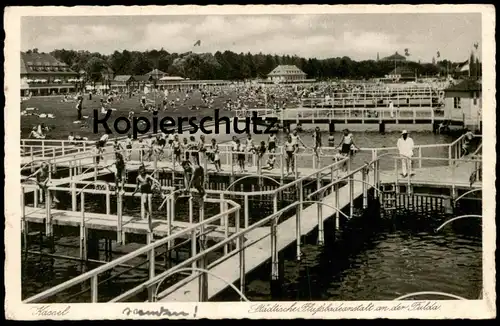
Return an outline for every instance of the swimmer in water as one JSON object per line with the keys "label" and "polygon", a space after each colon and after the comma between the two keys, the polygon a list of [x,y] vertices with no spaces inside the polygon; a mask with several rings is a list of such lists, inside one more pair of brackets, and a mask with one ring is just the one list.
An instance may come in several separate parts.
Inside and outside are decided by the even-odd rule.
{"label": "swimmer in water", "polygon": [[189,192],[191,188],[195,188],[198,192],[201,198],[203,198],[205,194],[205,191],[203,187],[204,183],[204,171],[202,167],[198,165],[194,165],[187,161],[183,161],[181,164],[184,170],[185,174],[186,192]]}

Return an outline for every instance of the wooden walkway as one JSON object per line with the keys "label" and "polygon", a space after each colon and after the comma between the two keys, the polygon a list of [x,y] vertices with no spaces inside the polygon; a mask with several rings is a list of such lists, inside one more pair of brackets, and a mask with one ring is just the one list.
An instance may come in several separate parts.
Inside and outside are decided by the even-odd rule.
{"label": "wooden walkway", "polygon": [[[413,169],[414,175],[411,176],[411,186],[417,186],[442,187],[450,188],[453,184],[457,188],[471,188],[471,185],[469,179],[475,167],[474,162],[463,162],[456,166],[454,172],[450,166],[439,166]],[[393,170],[388,171],[380,170],[380,179],[382,183],[394,183],[396,180],[396,176]],[[408,177],[404,178],[401,174],[397,176],[397,183],[403,185],[408,184]],[[481,181],[477,181],[472,184],[472,188],[481,187],[482,185]]]}
{"label": "wooden walkway", "polygon": [[[411,178],[411,185],[451,187],[452,183],[457,187],[470,188],[469,178],[474,168],[474,163],[463,163],[456,167],[453,174],[450,166],[440,166],[414,169],[415,174]],[[271,252],[269,236],[270,228],[259,228],[248,233],[247,243],[254,243],[245,250],[245,259],[246,273],[250,272],[270,259]],[[171,301],[184,302],[198,302],[198,279],[194,279],[182,287],[165,296],[160,293],[158,301],[165,302]],[[296,241],[295,229],[296,223],[295,215],[278,225],[278,250],[282,250]],[[226,280],[233,283],[239,280],[239,269],[234,267],[239,265],[239,256],[235,255],[210,270]],[[301,223],[302,236],[310,233],[317,225],[317,205],[312,205],[302,210]],[[208,297],[210,298],[218,294],[227,287],[226,283],[208,274]],[[341,187],[339,193],[339,208],[342,209],[349,205],[349,187]],[[381,183],[391,183],[395,181],[394,171],[380,171]],[[354,200],[362,195],[362,182],[354,182]],[[335,214],[335,210],[327,206],[323,206],[323,221]],[[323,199],[323,203],[330,204],[335,201],[333,193]],[[404,185],[408,179],[398,176],[398,183]],[[472,187],[481,187],[481,182],[476,182]],[[369,179],[373,178],[371,172]],[[359,176],[354,179],[361,180]]]}
{"label": "wooden walkway", "polygon": [[[85,226],[89,229],[117,232],[117,216],[113,215],[101,214],[85,212]],[[82,221],[81,212],[77,211],[59,210],[51,209],[53,225],[80,227]],[[168,231],[168,225],[166,220],[156,219],[152,219],[153,229],[154,236],[163,237],[178,232],[191,226],[189,222],[173,221],[170,233]],[[148,220],[139,217],[123,216],[123,224],[122,229],[124,233],[144,234],[148,234],[149,229]],[[25,210],[26,220],[31,223],[45,223],[46,213],[45,208],[35,208],[26,206]],[[211,239],[218,240],[225,239],[224,228],[216,225],[212,225],[213,230],[205,236]],[[230,234],[235,232],[235,227],[229,227],[228,230]],[[189,238],[190,234],[185,237]]]}
{"label": "wooden walkway", "polygon": [[[248,233],[246,243],[254,243],[245,250],[245,259],[246,273],[250,272],[265,262],[270,259],[271,252],[270,233],[270,228],[259,228]],[[198,279],[196,278],[167,296],[163,296],[160,292],[158,301],[163,302],[175,301],[180,302],[198,302]],[[295,228],[296,230],[296,220],[295,215],[278,224],[277,247],[279,251],[285,248],[296,241]],[[239,256],[235,255],[211,269],[212,272],[226,280],[233,283],[239,280],[239,269],[234,267],[239,265]],[[301,221],[301,227],[302,235],[309,234],[317,225],[317,205],[312,205],[302,210]],[[211,298],[223,290],[227,287],[226,283],[208,274],[208,297]],[[341,187],[339,193],[339,208],[343,208],[349,205],[349,187]],[[337,211],[325,205],[322,210],[324,220],[336,213]],[[362,184],[359,182],[354,182],[354,199],[362,195]],[[323,199],[324,203],[331,204],[335,199],[335,194],[333,193]]]}

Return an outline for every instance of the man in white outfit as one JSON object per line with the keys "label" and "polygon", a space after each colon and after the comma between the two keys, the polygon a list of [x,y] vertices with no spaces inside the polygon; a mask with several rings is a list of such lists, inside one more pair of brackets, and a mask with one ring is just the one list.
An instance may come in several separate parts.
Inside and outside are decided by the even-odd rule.
{"label": "man in white outfit", "polygon": [[389,107],[391,119],[392,118],[394,117],[394,106],[392,101],[390,99],[389,103]]}
{"label": "man in white outfit", "polygon": [[408,170],[412,175],[411,168],[411,159],[407,159],[412,157],[413,155],[414,143],[412,138],[408,136],[408,131],[404,130],[403,129],[401,138],[398,139],[397,146],[400,155],[404,156],[406,156],[402,158],[402,171],[403,177],[407,176]]}

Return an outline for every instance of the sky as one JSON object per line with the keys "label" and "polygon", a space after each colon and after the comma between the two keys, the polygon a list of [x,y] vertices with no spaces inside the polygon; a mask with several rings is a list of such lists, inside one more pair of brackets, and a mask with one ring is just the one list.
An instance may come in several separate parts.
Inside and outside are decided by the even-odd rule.
{"label": "sky", "polygon": [[[412,61],[431,62],[439,50],[442,59],[465,62],[473,48],[473,44],[481,41],[481,13],[413,14],[394,14],[255,15],[123,16],[53,16],[23,17],[21,21],[21,51],[37,48],[42,52],[49,52],[55,49],[85,50],[109,54],[117,50],[142,51],[163,48],[170,53],[231,51],[235,52],[296,55],[308,58],[326,58],[347,56],[354,60],[365,60],[376,59],[378,51],[381,58],[397,52],[403,54],[407,47]],[[197,40],[201,40],[201,47],[192,47]]]}

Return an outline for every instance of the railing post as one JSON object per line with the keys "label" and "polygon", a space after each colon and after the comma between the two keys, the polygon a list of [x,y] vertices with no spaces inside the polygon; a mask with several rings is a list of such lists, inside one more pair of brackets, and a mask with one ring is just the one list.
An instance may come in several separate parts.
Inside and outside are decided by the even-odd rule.
{"label": "railing post", "polygon": [[419,147],[418,150],[419,164],[419,168],[422,168],[422,147]]}
{"label": "railing post", "polygon": [[[148,252],[148,256],[149,264],[148,262],[149,276],[149,280],[153,279],[155,276],[155,251],[154,247]],[[150,229],[147,235],[147,243],[148,245],[154,243],[154,235],[151,229]],[[149,302],[153,302],[154,287],[150,286],[149,288],[148,286],[148,300]]]}
{"label": "railing post", "polygon": [[42,145],[42,157],[45,157],[45,143],[42,139],[42,143],[41,141]]}
{"label": "railing post", "polygon": [[[277,233],[278,217],[275,217],[271,222],[271,280],[274,281],[279,279],[279,268],[278,261],[279,259],[277,245]],[[273,214],[276,214],[278,210],[278,202],[277,193],[273,193]]]}
{"label": "railing post", "polygon": [[363,203],[363,209],[366,209],[368,206],[368,199],[367,182],[368,172],[367,168],[364,168],[362,171],[362,185]]}
{"label": "railing post", "polygon": [[27,226],[25,208],[25,199],[24,188],[21,184],[21,215],[22,213],[21,220],[21,228],[23,236],[24,246],[26,252],[28,248],[27,237]]}
{"label": "railing post", "polygon": [[[223,226],[225,239],[227,239],[229,235],[229,225],[228,216],[227,214],[221,218],[221,226]],[[220,202],[220,213],[224,213],[228,210],[227,204],[224,200],[224,195],[222,192],[220,195],[221,204]],[[228,244],[224,245],[224,254],[225,256],[228,252]]]}
{"label": "railing post", "polygon": [[123,222],[122,210],[123,206],[122,204],[123,200],[123,196],[121,192],[119,190],[117,197],[117,241],[118,243],[123,245],[124,243],[123,230],[122,228]]}
{"label": "railing post", "polygon": [[449,166],[453,165],[452,164],[452,146],[454,145],[449,145],[448,150],[448,152]]}
{"label": "railing post", "polygon": [[322,208],[323,205],[321,204],[323,200],[323,194],[322,192],[318,199],[317,208],[318,230],[318,245],[324,245],[324,232],[323,215]]}
{"label": "railing post", "polygon": [[93,303],[97,303],[98,301],[98,275],[96,275],[91,278],[91,302]]}
{"label": "railing post", "polygon": [[245,256],[244,239],[244,235],[240,235],[238,238],[239,259],[240,279],[240,290],[243,294],[245,292],[246,278]]}
{"label": "railing post", "polygon": [[[340,186],[338,183],[334,185],[335,197],[335,207],[338,209],[340,209],[340,202],[339,204],[340,199],[339,194]],[[338,230],[340,227],[340,214],[339,210],[336,210],[335,215],[335,228]]]}
{"label": "railing post", "polygon": [[[111,207],[110,200],[110,188],[108,183],[105,184],[106,196],[106,215],[110,216],[108,215],[112,214],[110,212],[110,205]],[[117,187],[119,186],[117,185],[116,185]]]}
{"label": "railing post", "polygon": [[62,143],[62,154],[64,157],[65,152],[65,148],[64,141]]}
{"label": "railing post", "polygon": [[[208,276],[205,272],[201,272],[199,279],[199,301],[204,302],[208,301]],[[200,240],[199,238],[201,248],[200,249],[201,253],[206,251],[206,244],[204,232],[204,227],[203,223],[200,227]],[[207,258],[205,253],[198,261],[200,269],[207,269]],[[199,223],[202,223],[204,220],[204,203],[205,202],[201,201],[200,206],[200,210],[199,212],[200,216]]]}
{"label": "railing post", "polygon": [[354,188],[353,175],[350,175],[348,181],[349,185],[349,205],[350,211],[349,218],[352,219],[354,211]]}
{"label": "railing post", "polygon": [[37,208],[38,206],[39,196],[39,192],[38,188],[34,188],[33,190],[34,196],[34,208]]}
{"label": "railing post", "polygon": [[51,194],[49,188],[47,188],[46,191],[45,195],[46,215],[46,231],[45,231],[47,236],[52,237],[53,229],[52,225],[51,206]]}
{"label": "railing post", "polygon": [[297,188],[299,204],[297,205],[296,216],[296,258],[299,262],[300,261],[301,257],[301,215],[303,207],[302,205],[303,197],[302,181],[299,181],[298,185],[296,186]]}
{"label": "railing post", "polygon": [[81,195],[81,201],[80,205],[81,209],[80,233],[80,259],[86,261],[87,259],[87,230],[85,220],[85,208],[84,204],[85,200],[84,192],[82,190]]}
{"label": "railing post", "polygon": [[245,229],[249,227],[249,204],[248,195],[245,194],[244,197],[244,225]]}

